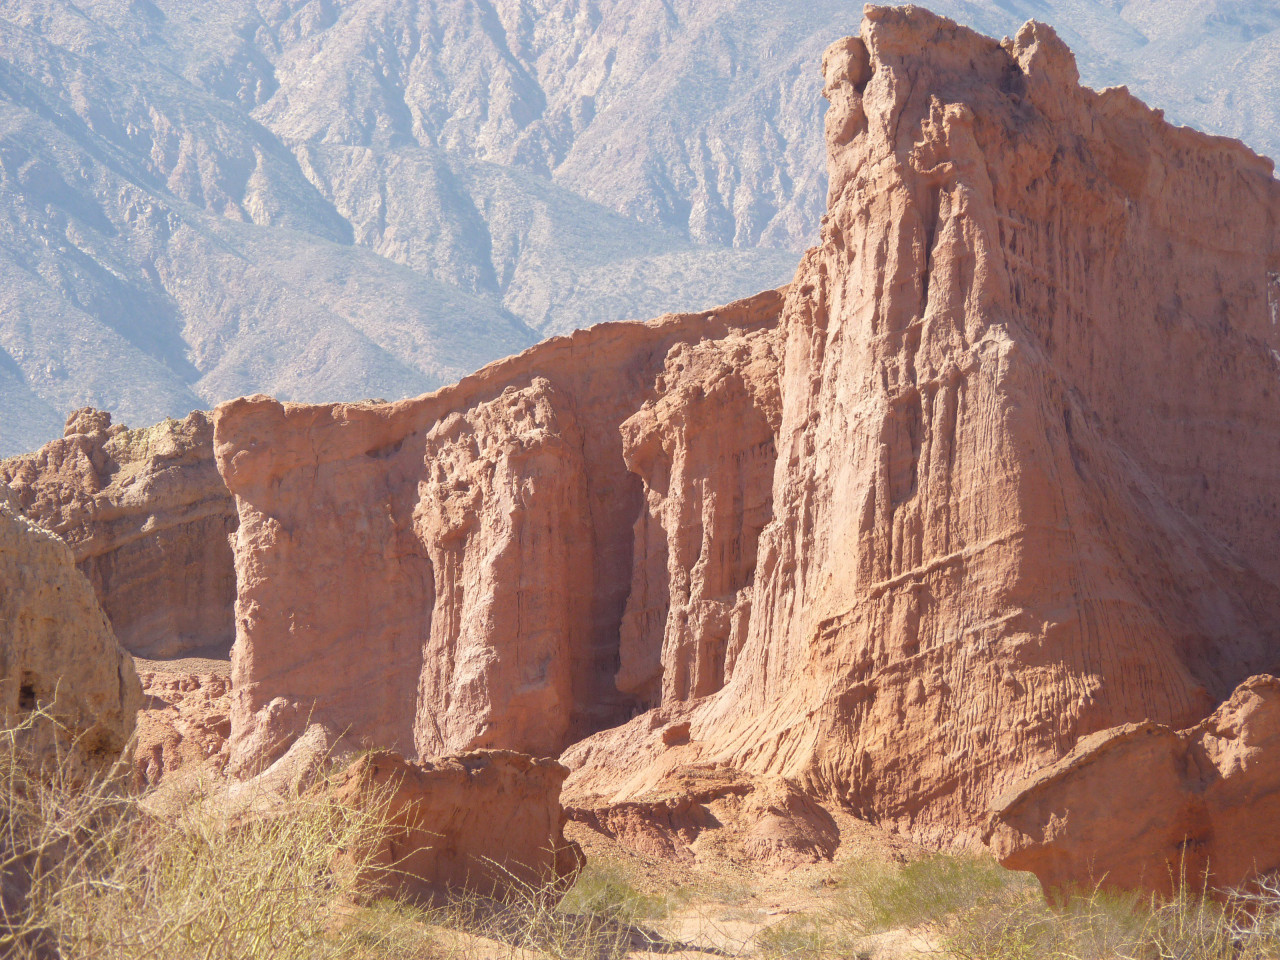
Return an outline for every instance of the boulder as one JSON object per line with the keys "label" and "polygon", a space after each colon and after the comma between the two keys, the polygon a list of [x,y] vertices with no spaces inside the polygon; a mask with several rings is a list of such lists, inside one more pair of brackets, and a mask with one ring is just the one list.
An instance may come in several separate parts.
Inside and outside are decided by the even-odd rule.
{"label": "boulder", "polygon": [[374,849],[357,852],[360,862],[373,865],[368,880],[377,892],[422,902],[465,891],[496,899],[546,897],[556,901],[568,890],[584,862],[580,849],[562,835],[565,820],[558,797],[567,770],[553,760],[539,760],[515,752],[484,750],[412,763],[392,751],[376,751],[360,757],[334,779],[329,795],[345,804],[377,810],[386,816],[388,827],[379,833]]}
{"label": "boulder", "polygon": [[1049,893],[1099,886],[1143,890],[1169,896],[1184,882],[1192,891],[1233,889],[1280,868],[1280,788],[1280,678],[1259,675],[1246,681],[1206,721],[1181,731],[1150,722],[1124,725],[1084,737],[1066,757],[1026,780],[995,801],[987,839],[1005,867],[1033,872]]}
{"label": "boulder", "polygon": [[166,420],[148,429],[132,430],[111,422],[111,414],[88,407],[70,414],[64,436],[31,453],[0,461],[0,483],[8,483],[21,513],[59,535],[72,549],[76,564],[91,583],[121,645],[135,655],[156,658],[195,656],[226,657],[234,636],[235,580],[230,538],[236,527],[235,503],[217,473],[212,451],[212,423],[207,414],[195,411],[183,420]]}

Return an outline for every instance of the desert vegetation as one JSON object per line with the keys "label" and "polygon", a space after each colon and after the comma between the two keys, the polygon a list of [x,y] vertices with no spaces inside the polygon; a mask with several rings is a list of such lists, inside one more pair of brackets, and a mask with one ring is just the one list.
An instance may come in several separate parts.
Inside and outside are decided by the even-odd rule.
{"label": "desert vegetation", "polygon": [[358,851],[371,849],[385,822],[379,803],[345,807],[315,788],[276,800],[272,812],[230,816],[218,793],[230,786],[214,780],[177,793],[131,790],[118,767],[95,773],[48,713],[38,712],[0,732],[0,791],[3,913],[0,917],[0,955],[25,960],[66,957],[117,960],[149,958],[384,958],[436,960],[612,960],[655,953],[759,957],[763,960],[933,956],[963,960],[1265,960],[1280,952],[1280,888],[1264,882],[1251,893],[1206,899],[1188,882],[1168,901],[1091,890],[1048,904],[1035,881],[980,857],[928,854],[895,859],[864,853],[782,878],[753,876],[749,869],[705,871],[642,859],[623,850],[595,854],[570,887],[514,883],[503,903],[461,893],[428,905],[375,898]]}

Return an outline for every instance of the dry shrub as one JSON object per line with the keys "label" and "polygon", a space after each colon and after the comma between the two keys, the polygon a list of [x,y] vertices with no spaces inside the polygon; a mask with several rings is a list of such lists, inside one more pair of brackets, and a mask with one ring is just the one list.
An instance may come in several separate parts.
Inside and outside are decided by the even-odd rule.
{"label": "dry shrub", "polygon": [[979,905],[952,921],[947,941],[952,954],[965,960],[1158,960],[1276,960],[1280,955],[1280,887],[1266,880],[1252,891],[1211,897],[1192,883],[1178,883],[1176,895],[1166,900],[1095,890],[1078,892],[1053,906],[1036,892],[997,898]]}
{"label": "dry shrub", "polygon": [[598,910],[557,909],[566,885],[524,883],[508,873],[509,895],[502,903],[462,892],[432,908],[369,898],[378,892],[368,879],[386,872],[358,859],[379,849],[379,832],[389,829],[380,797],[362,795],[359,809],[334,802],[323,789],[246,798],[244,785],[214,780],[192,790],[182,804],[132,792],[125,764],[93,776],[73,742],[62,751],[49,746],[69,742],[52,714],[41,710],[0,734],[0,957],[22,960],[304,960],[455,960],[547,957],[556,960],[615,960],[645,938],[631,923],[638,915],[617,901]]}
{"label": "dry shrub", "polygon": [[[3,882],[3,915],[0,919],[0,955],[20,958],[73,957],[85,960],[232,960],[376,956],[378,938],[362,929],[358,943],[343,918],[348,905],[359,901],[362,870],[331,871],[330,866],[342,851],[372,846],[361,841],[381,827],[376,807],[356,810],[304,796],[283,797],[274,815],[230,822],[203,796],[162,817],[149,814],[144,799],[124,789],[128,778],[120,767],[85,777],[71,749],[51,754],[32,745],[49,742],[40,729],[58,721],[43,710],[0,732],[0,878]],[[412,956],[400,942],[395,956]]]}

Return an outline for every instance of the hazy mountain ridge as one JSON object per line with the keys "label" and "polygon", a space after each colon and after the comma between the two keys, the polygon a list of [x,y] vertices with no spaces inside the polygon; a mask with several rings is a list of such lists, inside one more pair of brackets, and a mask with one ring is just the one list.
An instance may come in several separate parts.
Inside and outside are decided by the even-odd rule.
{"label": "hazy mountain ridge", "polygon": [[[857,30],[861,3],[764,0],[325,0],[183,4],[142,0],[12,0],[0,4],[0,455],[26,449],[57,433],[68,408],[92,402],[138,424],[259,389],[295,399],[406,395],[430,389],[545,335],[604,320],[706,306],[788,280],[825,207],[818,61],[828,41]],[[1244,138],[1264,152],[1280,147],[1280,4],[1136,0],[947,0],[931,6],[989,32],[1011,32],[1030,16],[1054,22],[1079,53],[1087,83],[1123,82],[1175,119]]]}

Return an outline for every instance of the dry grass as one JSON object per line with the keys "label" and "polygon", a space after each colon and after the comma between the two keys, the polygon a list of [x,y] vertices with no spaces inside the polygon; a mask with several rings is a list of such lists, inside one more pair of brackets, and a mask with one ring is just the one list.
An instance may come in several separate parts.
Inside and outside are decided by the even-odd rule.
{"label": "dry grass", "polygon": [[758,954],[771,960],[821,960],[868,956],[868,937],[886,931],[919,931],[934,944],[927,953],[955,960],[1277,960],[1280,956],[1280,886],[1266,886],[1250,894],[1232,894],[1225,899],[1205,897],[1190,883],[1180,884],[1181,894],[1167,901],[1095,890],[1082,892],[1055,906],[1046,902],[1037,884],[1026,875],[1005,871],[987,859],[938,855],[902,864],[864,863],[848,866],[816,907],[765,930],[757,938]]}
{"label": "dry grass", "polygon": [[43,711],[0,733],[0,865],[5,891],[0,927],[0,955],[17,958],[72,957],[85,960],[168,960],[353,957],[351,936],[339,922],[342,906],[360,900],[363,870],[330,870],[339,851],[367,848],[368,832],[381,829],[378,815],[300,796],[282,799],[277,815],[231,824],[198,799],[170,816],[150,816],[140,797],[127,791],[121,769],[94,776],[80,775],[74,747],[47,752],[56,718]]}
{"label": "dry grass", "polygon": [[1268,884],[1251,893],[1235,893],[1223,898],[1207,898],[1191,884],[1183,883],[1175,897],[1166,901],[1094,891],[1071,896],[1062,906],[1050,907],[1038,893],[1002,896],[980,904],[951,922],[947,943],[952,955],[967,960],[1154,960],[1276,960],[1280,955],[1280,888]]}
{"label": "dry grass", "polygon": [[0,733],[0,956],[24,960],[72,957],[87,960],[276,960],[342,958],[368,960],[608,960],[687,947],[662,935],[704,915],[722,955],[755,956],[770,960],[819,960],[868,956],[868,937],[887,931],[925,931],[935,956],[971,960],[1273,960],[1280,957],[1280,885],[1216,900],[1197,895],[1189,883],[1168,903],[1090,890],[1051,907],[1028,876],[1006,872],[985,859],[937,855],[903,863],[860,861],[839,867],[805,895],[806,910],[771,924],[759,910],[751,933],[742,936],[741,900],[757,898],[739,884],[727,898],[717,883],[660,886],[619,860],[596,856],[570,890],[511,882],[514,892],[502,903],[464,895],[428,909],[368,898],[366,865],[350,863],[354,851],[376,848],[370,840],[384,825],[377,806],[356,810],[301,794],[278,800],[275,815],[231,821],[199,798],[160,817],[149,813],[146,798],[127,792],[125,776],[88,776],[54,717],[43,711]]}
{"label": "dry grass", "polygon": [[937,855],[905,863],[868,860],[846,864],[840,872],[826,880],[826,892],[812,909],[793,916],[763,931],[757,938],[760,955],[772,960],[819,960],[830,957],[858,957],[866,954],[862,945],[869,935],[887,931],[937,927],[1011,885],[1023,882],[986,859]]}

